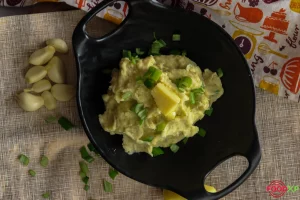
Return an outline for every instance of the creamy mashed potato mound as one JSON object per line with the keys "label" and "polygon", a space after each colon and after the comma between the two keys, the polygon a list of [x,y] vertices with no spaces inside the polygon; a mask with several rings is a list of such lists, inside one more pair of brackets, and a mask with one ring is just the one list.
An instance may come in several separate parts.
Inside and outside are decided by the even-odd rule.
{"label": "creamy mashed potato mound", "polygon": [[[105,113],[98,116],[103,129],[113,135],[118,134],[123,135],[123,147],[128,154],[140,152],[146,152],[152,156],[152,149],[155,147],[169,147],[185,138],[193,137],[199,131],[198,127],[193,124],[202,119],[206,110],[210,109],[212,103],[222,96],[224,92],[221,81],[217,74],[207,69],[202,72],[200,68],[192,61],[188,58],[183,56],[165,55],[160,56],[151,56],[138,60],[135,65],[127,58],[123,58],[120,63],[120,70],[113,70],[111,84],[108,90],[108,94],[103,95],[103,99],[106,107]],[[150,67],[154,67],[162,72],[158,80],[152,88],[147,88],[141,79],[149,69]],[[176,81],[184,77],[189,77],[192,81],[191,85],[183,91],[179,91]],[[136,114],[132,108],[138,104],[142,104],[147,111],[146,117],[142,122],[137,112]],[[195,95],[195,101],[191,103],[191,92],[199,88],[203,89],[203,93]],[[158,131],[157,127],[163,124],[164,129]]]}

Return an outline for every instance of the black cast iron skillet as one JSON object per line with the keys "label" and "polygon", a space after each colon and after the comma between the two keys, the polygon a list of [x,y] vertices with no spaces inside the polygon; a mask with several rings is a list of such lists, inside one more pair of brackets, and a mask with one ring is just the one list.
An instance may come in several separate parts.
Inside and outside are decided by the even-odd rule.
{"label": "black cast iron skillet", "polygon": [[[78,88],[77,99],[80,116],[88,137],[98,150],[103,158],[113,167],[125,175],[140,182],[150,185],[171,190],[189,199],[204,199],[209,200],[218,199],[233,191],[246,180],[258,165],[261,155],[257,132],[254,119],[255,111],[255,94],[253,82],[247,63],[242,54],[231,38],[224,30],[214,23],[198,14],[167,7],[148,0],[125,0],[129,5],[129,14],[125,21],[113,32],[101,38],[93,38],[88,35],[85,30],[87,22],[110,3],[115,1],[105,0],[87,14],[80,22],[73,33],[73,45],[77,62],[78,72]],[[218,68],[223,68],[224,74],[222,81],[226,93],[214,105],[214,114],[210,117],[206,117],[196,124],[207,131],[206,137],[196,136],[188,140],[187,145],[180,144],[180,150],[175,154],[166,148],[164,155],[153,158],[144,153],[129,155],[125,153],[122,147],[122,136],[112,136],[103,130],[98,119],[98,115],[103,113],[105,109],[101,96],[107,92],[111,77],[102,70],[116,68],[121,58],[122,49],[148,48],[153,40],[153,32],[156,32],[156,36],[166,41],[170,48],[181,48],[187,50],[189,58],[196,62],[202,69],[208,68],[215,72]],[[247,170],[234,182],[223,190],[213,194],[206,192],[204,185],[205,178],[218,164],[235,155],[240,155],[246,157],[249,163]],[[171,42],[171,37],[174,31],[180,31],[182,40],[178,43]]]}

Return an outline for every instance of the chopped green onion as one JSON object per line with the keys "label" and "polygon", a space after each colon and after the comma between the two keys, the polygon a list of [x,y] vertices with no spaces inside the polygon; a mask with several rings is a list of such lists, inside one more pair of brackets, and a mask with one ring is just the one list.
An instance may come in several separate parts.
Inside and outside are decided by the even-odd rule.
{"label": "chopped green onion", "polygon": [[150,79],[146,79],[144,82],[144,85],[148,88],[150,89],[154,87],[156,82],[154,80]]}
{"label": "chopped green onion", "polygon": [[177,50],[171,50],[170,53],[172,55],[180,55],[181,53],[181,51],[176,49]]}
{"label": "chopped green onion", "polygon": [[144,109],[142,110],[138,113],[137,114],[140,118],[140,119],[144,120],[147,116],[147,111],[148,110]]}
{"label": "chopped green onion", "polygon": [[47,167],[48,165],[49,160],[48,159],[46,156],[42,156],[40,161],[40,165],[43,167]]}
{"label": "chopped green onion", "polygon": [[53,116],[50,116],[45,119],[46,123],[52,123],[58,120],[57,119],[57,118]]}
{"label": "chopped green onion", "polygon": [[213,112],[213,108],[211,106],[209,109],[205,111],[205,113],[207,116],[211,116]]}
{"label": "chopped green onion", "polygon": [[50,193],[48,192],[45,193],[41,195],[43,196],[41,197],[45,198],[49,198],[50,197]]}
{"label": "chopped green onion", "polygon": [[194,89],[190,91],[197,95],[202,94],[205,92],[203,87],[199,87],[201,88]]}
{"label": "chopped green onion", "polygon": [[181,35],[179,34],[173,34],[172,39],[174,41],[180,41],[181,39]]}
{"label": "chopped green onion", "polygon": [[154,33],[153,31],[153,36],[155,40],[157,40],[156,35],[155,31]]}
{"label": "chopped green onion", "polygon": [[221,68],[218,68],[217,73],[220,78],[223,77],[223,72]]}
{"label": "chopped green onion", "polygon": [[159,40],[156,39],[152,44],[150,49],[149,51],[149,55],[160,55],[160,50],[161,48],[166,46],[166,43],[162,40],[161,39]]}
{"label": "chopped green onion", "polygon": [[150,137],[147,137],[141,140],[147,142],[153,142],[151,141],[155,138],[152,136],[148,136]]}
{"label": "chopped green onion", "polygon": [[165,47],[166,45],[167,44],[163,41],[165,40],[159,39],[158,42],[160,43],[162,47]]}
{"label": "chopped green onion", "polygon": [[79,174],[82,179],[86,177],[86,174],[84,172],[80,171]]}
{"label": "chopped green onion", "polygon": [[81,157],[89,163],[93,162],[94,160],[94,158],[90,155],[89,154],[85,146],[84,146],[80,148]]}
{"label": "chopped green onion", "polygon": [[132,93],[130,92],[126,92],[122,95],[122,99],[125,101],[126,101],[131,97]]}
{"label": "chopped green onion", "polygon": [[180,92],[184,92],[185,89],[191,87],[192,83],[192,79],[190,77],[186,76],[181,78],[180,78],[175,81],[176,84],[178,89]]}
{"label": "chopped green onion", "polygon": [[87,191],[91,188],[90,187],[89,185],[85,185],[84,188],[85,191]]}
{"label": "chopped green onion", "polygon": [[27,166],[29,163],[29,158],[26,156],[22,154],[19,156],[19,160],[21,163],[22,164],[25,166]]}
{"label": "chopped green onion", "polygon": [[163,154],[164,154],[164,151],[159,147],[153,147],[152,153],[154,158],[155,157]]}
{"label": "chopped green onion", "polygon": [[87,164],[83,161],[79,162],[79,163],[81,171],[82,172],[86,174],[86,176],[89,172],[89,170]]}
{"label": "chopped green onion", "polygon": [[146,72],[143,77],[145,78],[143,79],[150,78],[151,75],[155,72],[156,68],[151,66],[150,68],[149,66],[149,68]]}
{"label": "chopped green onion", "polygon": [[192,92],[190,92],[190,102],[191,104],[195,104],[195,94]]}
{"label": "chopped green onion", "polygon": [[161,132],[165,129],[166,125],[166,123],[164,122],[159,122],[161,123],[157,124],[156,129],[157,132]]}
{"label": "chopped green onion", "polygon": [[110,168],[109,173],[110,178],[114,180],[117,175],[118,175],[118,171],[114,169]]}
{"label": "chopped green onion", "polygon": [[123,58],[127,58],[125,57],[130,58],[132,57],[131,52],[132,51],[127,50],[123,50],[122,54],[123,52]]}
{"label": "chopped green onion", "polygon": [[185,50],[182,51],[182,56],[186,56],[187,55],[187,51]]}
{"label": "chopped green onion", "polygon": [[183,140],[183,143],[186,144],[188,140],[188,138],[186,136]]}
{"label": "chopped green onion", "polygon": [[136,104],[137,105],[133,106],[131,110],[137,114],[138,113],[144,109],[144,108],[143,104],[138,104],[140,103]]}
{"label": "chopped green onion", "polygon": [[136,48],[136,54],[138,55],[142,55],[146,53],[139,48]]}
{"label": "chopped green onion", "polygon": [[139,122],[140,125],[144,125],[143,124],[145,120],[140,119]]}
{"label": "chopped green onion", "polygon": [[183,88],[179,88],[177,89],[181,92],[184,92],[186,90]]}
{"label": "chopped green onion", "polygon": [[82,178],[82,180],[86,185],[88,183],[89,179],[89,177],[85,176],[87,177]]}
{"label": "chopped green onion", "polygon": [[64,117],[61,117],[58,121],[58,122],[61,126],[63,128],[68,131],[69,130],[75,126],[69,121],[69,120]]}
{"label": "chopped green onion", "polygon": [[34,177],[36,176],[36,172],[35,171],[30,169],[29,171],[28,171],[31,176]]}
{"label": "chopped green onion", "polygon": [[206,132],[207,131],[202,128],[200,128],[198,133],[201,137],[205,137],[206,133]]}
{"label": "chopped green onion", "polygon": [[156,83],[158,81],[162,73],[162,71],[161,71],[157,69],[156,69],[150,77],[150,79],[155,81]]}
{"label": "chopped green onion", "polygon": [[112,184],[109,182],[105,180],[103,180],[103,185],[105,193],[106,192],[112,192]]}
{"label": "chopped green onion", "polygon": [[90,142],[87,146],[90,151],[95,152],[97,151],[94,146],[93,146]]}
{"label": "chopped green onion", "polygon": [[173,143],[170,147],[171,151],[174,153],[176,153],[179,149],[180,147],[178,145],[174,144]]}

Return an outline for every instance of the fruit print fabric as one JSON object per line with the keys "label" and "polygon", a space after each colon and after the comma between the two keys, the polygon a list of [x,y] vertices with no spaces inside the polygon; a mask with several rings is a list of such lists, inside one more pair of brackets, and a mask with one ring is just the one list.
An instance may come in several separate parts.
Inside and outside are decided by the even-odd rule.
{"label": "fruit print fabric", "polygon": [[[231,35],[237,45],[241,50],[248,62],[256,86],[282,97],[298,102],[300,102],[300,4],[300,0],[287,0],[283,1],[275,0],[158,0],[158,2],[175,7],[180,7],[189,11],[196,12],[210,19],[218,24]],[[98,13],[98,16],[111,21],[117,24],[121,23],[128,13],[128,5],[124,2],[121,1],[110,4],[104,11]],[[72,6],[88,11],[103,0],[48,0],[52,2],[63,1]],[[36,2],[47,1],[47,0],[37,0],[33,1],[27,0],[0,0],[0,6],[25,6],[30,5]]]}

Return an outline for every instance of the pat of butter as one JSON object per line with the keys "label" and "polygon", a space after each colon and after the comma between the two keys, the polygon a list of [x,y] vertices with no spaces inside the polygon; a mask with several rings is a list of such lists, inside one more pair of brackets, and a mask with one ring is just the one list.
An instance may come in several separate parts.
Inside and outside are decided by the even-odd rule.
{"label": "pat of butter", "polygon": [[158,83],[152,90],[151,93],[158,107],[165,116],[167,116],[175,110],[177,106],[180,101],[180,98],[172,91],[163,84],[162,83]]}

